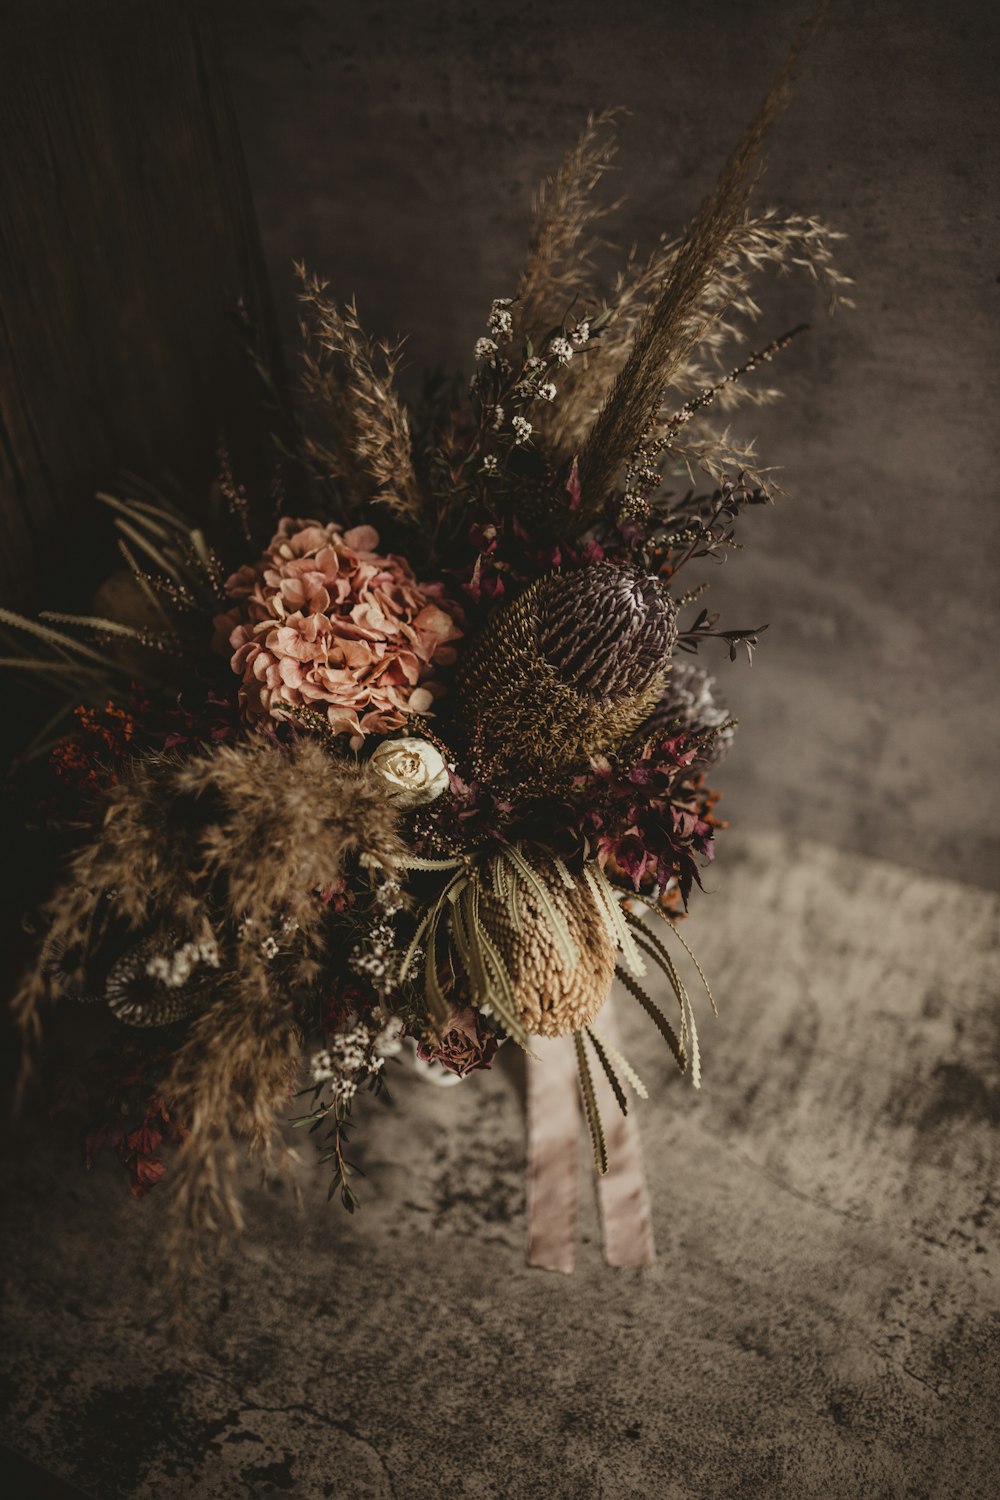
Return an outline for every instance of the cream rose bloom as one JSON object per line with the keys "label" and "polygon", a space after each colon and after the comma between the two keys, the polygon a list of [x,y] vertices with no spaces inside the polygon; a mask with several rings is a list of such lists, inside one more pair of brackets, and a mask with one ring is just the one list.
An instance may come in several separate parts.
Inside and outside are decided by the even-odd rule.
{"label": "cream rose bloom", "polygon": [[400,807],[413,807],[433,800],[446,790],[449,784],[449,775],[443,756],[433,744],[421,738],[409,737],[383,741],[374,752],[369,761],[370,767],[385,781],[387,789]]}

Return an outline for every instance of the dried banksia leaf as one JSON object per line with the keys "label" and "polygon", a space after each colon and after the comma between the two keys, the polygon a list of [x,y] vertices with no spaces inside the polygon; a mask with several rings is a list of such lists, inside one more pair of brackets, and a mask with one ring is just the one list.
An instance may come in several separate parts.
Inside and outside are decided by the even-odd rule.
{"label": "dried banksia leaf", "polygon": [[467,660],[459,686],[460,703],[476,777],[486,781],[536,790],[559,785],[592,755],[614,750],[636,729],[658,700],[676,638],[676,612],[665,585],[635,569],[603,563],[576,572],[553,574],[539,580],[493,618]]}

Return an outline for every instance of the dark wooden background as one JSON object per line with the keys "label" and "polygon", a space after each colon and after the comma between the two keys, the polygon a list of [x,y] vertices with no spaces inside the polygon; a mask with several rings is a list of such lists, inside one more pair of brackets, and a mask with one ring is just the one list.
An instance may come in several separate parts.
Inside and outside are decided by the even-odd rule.
{"label": "dark wooden background", "polygon": [[[267,423],[260,415],[261,395],[243,346],[252,337],[272,369],[278,364],[270,297],[230,94],[211,26],[194,4],[101,0],[59,5],[47,0],[7,0],[0,62],[0,602],[22,608],[52,601],[54,575],[74,589],[73,560],[98,544],[88,529],[95,490],[129,469],[155,482],[168,471],[197,496],[213,478],[218,437],[225,432],[245,472],[254,477],[268,464]],[[249,335],[241,324],[240,305],[252,327]]]}

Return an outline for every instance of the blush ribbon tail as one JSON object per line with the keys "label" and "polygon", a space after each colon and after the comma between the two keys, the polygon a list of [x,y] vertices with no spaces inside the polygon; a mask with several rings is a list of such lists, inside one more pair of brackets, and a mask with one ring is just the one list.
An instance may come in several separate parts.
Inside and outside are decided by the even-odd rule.
{"label": "blush ribbon tail", "polygon": [[[599,1064],[591,1069],[604,1129],[609,1163],[608,1172],[597,1181],[604,1240],[604,1254],[607,1265],[622,1268],[650,1267],[655,1261],[651,1208],[643,1163],[639,1129],[632,1112],[633,1100],[627,1116],[622,1114],[603,1068]],[[601,1036],[617,1048],[621,1045],[610,1000],[599,1015],[597,1023]]]}
{"label": "blush ribbon tail", "polygon": [[528,1231],[527,1264],[568,1274],[574,1272],[578,1200],[578,1145],[580,1117],[576,1056],[571,1036],[551,1038],[531,1037],[531,1047],[537,1058],[527,1060],[528,1194]]}
{"label": "blush ribbon tail", "polygon": [[[572,1037],[531,1038],[535,1058],[527,1062],[528,1192],[528,1265],[569,1274],[574,1270],[577,1233],[579,1143],[582,1118],[576,1055]],[[652,1266],[655,1257],[651,1212],[637,1126],[631,1114],[623,1116],[602,1066],[591,1066],[608,1149],[609,1171],[597,1181],[606,1264],[623,1268]],[[600,1032],[615,1048],[619,1042],[610,1001],[598,1016]]]}

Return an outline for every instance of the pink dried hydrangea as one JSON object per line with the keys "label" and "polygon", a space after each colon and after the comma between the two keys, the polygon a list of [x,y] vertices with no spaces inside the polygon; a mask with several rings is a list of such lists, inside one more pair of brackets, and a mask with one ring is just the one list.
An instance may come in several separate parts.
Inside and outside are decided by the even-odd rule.
{"label": "pink dried hydrangea", "polygon": [[344,531],[339,525],[285,517],[260,561],[242,568],[227,581],[226,592],[238,605],[215,621],[217,645],[232,648],[231,668],[243,679],[238,696],[245,721],[282,717],[291,706],[322,712],[335,732],[349,733],[358,745],[365,735],[400,728],[408,713],[426,713],[443,690],[433,671],[455,662],[454,642],[462,636],[455,605],[445,598],[443,584],[419,583],[404,558],[378,554],[379,537],[373,526],[363,525]]}

